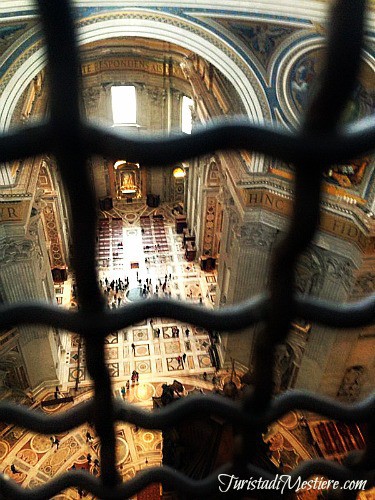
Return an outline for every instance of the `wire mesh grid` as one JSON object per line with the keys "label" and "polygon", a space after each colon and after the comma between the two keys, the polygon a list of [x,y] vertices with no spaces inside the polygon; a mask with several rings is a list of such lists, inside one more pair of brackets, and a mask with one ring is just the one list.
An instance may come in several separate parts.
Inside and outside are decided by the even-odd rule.
{"label": "wire mesh grid", "polygon": [[[322,172],[328,165],[370,153],[375,146],[375,127],[373,116],[343,128],[339,126],[341,114],[354,86],[359,68],[366,6],[364,0],[338,0],[331,13],[327,54],[319,89],[313,97],[300,129],[295,133],[273,127],[252,125],[247,121],[229,121],[199,130],[188,136],[165,139],[131,139],[85,122],[80,116],[79,103],[78,53],[70,2],[66,0],[38,0],[47,46],[51,79],[51,114],[47,122],[7,133],[0,137],[1,162],[46,153],[54,154],[71,203],[74,264],[80,309],[76,312],[68,312],[48,305],[28,303],[2,305],[0,309],[0,328],[26,324],[43,324],[79,333],[86,342],[87,367],[94,384],[94,397],[88,404],[71,409],[62,415],[51,417],[8,403],[0,403],[0,419],[43,434],[54,434],[69,430],[87,421],[93,421],[101,441],[101,478],[96,478],[82,471],[69,471],[32,490],[23,489],[5,475],[0,475],[0,498],[48,499],[71,486],[80,487],[102,499],[117,499],[129,497],[151,483],[159,482],[192,499],[218,494],[218,473],[227,473],[246,478],[252,476],[271,480],[274,476],[252,465],[251,460],[256,450],[254,444],[262,429],[291,410],[306,410],[346,422],[366,422],[370,428],[366,450],[349,455],[344,465],[320,459],[303,462],[291,472],[291,481],[320,474],[339,481],[367,479],[367,489],[374,484],[375,452],[374,395],[351,407],[312,393],[293,390],[276,397],[272,397],[273,375],[271,368],[276,345],[286,339],[292,319],[298,317],[338,328],[358,327],[374,323],[375,299],[374,295],[357,303],[339,304],[295,295],[293,286],[296,261],[317,232]],[[295,164],[296,170],[294,209],[287,235],[273,254],[270,289],[264,294],[237,305],[211,311],[182,303],[162,300],[133,304],[114,311],[107,310],[98,285],[95,261],[96,208],[86,160],[93,154],[126,159],[146,165],[161,166],[203,154],[233,149],[243,149],[260,152]],[[109,373],[104,362],[104,339],[109,333],[154,316],[176,319],[211,329],[232,332],[264,320],[265,328],[256,343],[255,390],[240,404],[213,396],[188,398],[156,412],[150,413],[113,398]],[[167,466],[148,469],[127,482],[122,483],[115,467],[115,421],[129,422],[148,429],[167,429],[184,418],[214,414],[229,420],[240,429],[234,460],[204,479],[195,481]],[[261,490],[251,496],[277,498],[280,492]],[[356,496],[356,492],[348,492],[348,497]]]}

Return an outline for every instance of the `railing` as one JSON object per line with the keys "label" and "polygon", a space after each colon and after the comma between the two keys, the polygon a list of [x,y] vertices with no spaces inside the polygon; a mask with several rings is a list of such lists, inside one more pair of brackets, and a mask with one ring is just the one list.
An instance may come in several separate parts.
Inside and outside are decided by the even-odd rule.
{"label": "railing", "polygon": [[[26,303],[0,306],[0,329],[25,324],[43,324],[79,333],[85,340],[88,371],[94,383],[94,398],[88,404],[74,408],[61,415],[50,417],[10,404],[0,403],[0,419],[43,434],[54,434],[69,430],[89,420],[94,422],[101,441],[101,477],[97,478],[81,471],[70,471],[34,489],[25,490],[4,475],[0,475],[0,493],[2,498],[33,499],[50,498],[70,486],[78,486],[103,499],[125,499],[152,482],[161,482],[191,499],[218,494],[217,472],[233,473],[242,478],[254,477],[273,478],[270,474],[251,465],[256,438],[264,427],[294,409],[310,411],[346,422],[367,422],[369,429],[367,449],[349,457],[345,465],[323,460],[313,460],[302,463],[290,473],[292,480],[318,474],[341,481],[349,479],[368,479],[367,488],[374,484],[375,450],[374,395],[356,405],[348,406],[315,394],[294,391],[272,398],[273,373],[270,368],[276,345],[286,338],[292,319],[297,317],[342,329],[372,324],[375,316],[375,296],[346,305],[295,296],[293,289],[294,275],[297,259],[311,241],[317,229],[322,171],[328,165],[369,153],[375,146],[375,127],[373,117],[341,129],[339,120],[355,83],[360,61],[365,5],[363,0],[338,0],[331,17],[328,50],[320,88],[311,103],[300,129],[295,133],[276,128],[255,126],[246,121],[210,126],[189,136],[161,140],[124,138],[114,132],[84,122],[79,111],[78,51],[69,0],[38,0],[47,43],[51,81],[51,114],[48,122],[23,128],[0,137],[0,161],[11,161],[26,156],[54,154],[71,203],[75,270],[80,310],[72,312],[45,305]],[[288,233],[273,256],[270,288],[264,295],[253,298],[237,306],[211,310],[171,301],[160,300],[134,304],[112,311],[107,311],[99,288],[95,265],[96,204],[89,177],[87,163],[89,156],[95,154],[137,162],[143,165],[163,165],[219,150],[254,150],[295,164],[296,172],[294,210]],[[104,362],[104,338],[109,333],[129,326],[146,318],[163,316],[198,325],[207,329],[233,331],[263,320],[266,325],[256,344],[255,391],[240,404],[213,396],[187,398],[157,412],[150,413],[113,398],[110,378]],[[123,484],[116,469],[114,421],[119,420],[150,429],[165,429],[178,423],[180,419],[213,413],[231,420],[240,430],[234,461],[203,480],[195,481],[168,467],[150,468]],[[259,490],[256,495],[278,498],[278,490]]]}

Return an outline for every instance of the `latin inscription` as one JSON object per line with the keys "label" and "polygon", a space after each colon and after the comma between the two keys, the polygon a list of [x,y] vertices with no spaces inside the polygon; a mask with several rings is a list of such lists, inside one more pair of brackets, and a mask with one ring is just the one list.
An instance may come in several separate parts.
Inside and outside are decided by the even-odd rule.
{"label": "latin inscription", "polygon": [[[359,246],[364,253],[373,253],[375,250],[375,238],[363,233],[358,226],[354,223],[343,218],[329,213],[322,213],[319,224],[320,229],[334,235],[353,242]],[[247,190],[245,193],[245,202],[247,206],[264,208],[280,214],[290,216],[292,212],[293,205],[293,201],[265,191],[253,191]]]}
{"label": "latin inscription", "polygon": [[24,216],[26,212],[26,208],[28,204],[27,202],[20,202],[16,203],[0,203],[0,222],[18,222],[23,221]]}
{"label": "latin inscription", "polygon": [[[152,74],[163,75],[169,75],[169,68],[168,64],[165,65],[161,62],[142,60],[131,58],[110,58],[104,60],[87,63],[81,66],[81,71],[83,76],[92,75],[105,71],[120,70],[137,70]],[[183,74],[181,69],[176,63],[172,67],[172,76],[183,78]]]}

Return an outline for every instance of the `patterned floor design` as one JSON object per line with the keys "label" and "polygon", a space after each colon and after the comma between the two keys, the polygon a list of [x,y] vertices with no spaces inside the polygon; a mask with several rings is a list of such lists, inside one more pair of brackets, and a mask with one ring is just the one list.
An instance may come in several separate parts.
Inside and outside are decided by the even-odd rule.
{"label": "patterned floor design", "polygon": [[[216,272],[205,273],[201,271],[197,263],[185,261],[182,243],[182,235],[176,234],[173,224],[165,209],[163,218],[158,214],[150,216],[140,212],[131,217],[131,224],[123,211],[122,218],[107,218],[100,221],[98,233],[98,262],[99,276],[103,289],[109,288],[107,296],[109,307],[120,307],[128,302],[136,300],[146,300],[142,293],[147,278],[148,293],[146,297],[183,300],[211,308],[216,290]],[[106,340],[106,352],[107,366],[114,382],[128,380],[133,370],[138,371],[141,378],[147,381],[155,374],[171,375],[174,371],[185,376],[214,372],[208,350],[210,343],[208,332],[198,327],[162,318],[153,318],[153,325],[149,320],[109,335]],[[83,343],[80,349],[80,359],[78,368],[78,355],[79,337],[72,334],[66,364],[66,383],[62,388],[67,389],[76,385],[77,376],[79,387],[91,384],[85,365],[85,349]],[[129,288],[125,291],[111,289],[106,281],[129,279]],[[174,338],[172,334],[173,327],[179,328],[179,338]],[[186,354],[186,359],[183,363],[178,363],[178,357]],[[189,329],[188,337],[184,332]],[[136,347],[133,353],[132,344]],[[160,336],[156,333],[159,328]]]}

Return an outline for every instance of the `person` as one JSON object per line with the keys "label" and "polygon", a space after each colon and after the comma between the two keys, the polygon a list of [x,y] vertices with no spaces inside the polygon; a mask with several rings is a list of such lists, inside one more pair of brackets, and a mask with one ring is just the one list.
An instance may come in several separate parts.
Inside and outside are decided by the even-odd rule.
{"label": "person", "polygon": [[127,380],[126,385],[126,390],[129,391],[130,389],[130,382],[131,381]]}
{"label": "person", "polygon": [[186,338],[188,338],[190,333],[189,329],[187,327],[185,331]]}
{"label": "person", "polygon": [[54,395],[55,397],[56,400],[60,395],[60,390],[58,386],[56,386]]}
{"label": "person", "polygon": [[15,467],[14,463],[13,465],[12,463],[10,468],[12,473],[15,474],[20,473],[20,471],[17,471],[19,470]]}
{"label": "person", "polygon": [[156,331],[156,337],[159,338],[160,338],[160,328],[157,328]]}
{"label": "person", "polygon": [[89,431],[87,431],[86,434],[86,444],[87,442],[92,443],[93,439],[93,438]]}
{"label": "person", "polygon": [[207,380],[207,372],[204,372],[203,374],[203,378],[206,382]]}
{"label": "person", "polygon": [[90,453],[88,453],[86,457],[87,459],[88,464],[90,465],[92,460],[92,457]]}
{"label": "person", "polygon": [[125,399],[126,391],[126,390],[125,386],[122,386],[121,389],[121,394],[123,398],[124,399]]}
{"label": "person", "polygon": [[135,344],[133,343],[132,342],[131,346],[133,353],[134,356],[135,354]]}
{"label": "person", "polygon": [[178,365],[179,366],[181,366],[182,362],[182,359],[180,355],[177,357]]}
{"label": "person", "polygon": [[183,357],[182,355],[183,361],[185,364],[187,357],[186,353],[183,353]]}
{"label": "person", "polygon": [[60,441],[57,437],[55,437],[54,442],[53,444],[56,445],[56,451],[57,451],[59,447]]}
{"label": "person", "polygon": [[51,436],[50,438],[51,444],[51,449],[53,447],[55,439],[55,436]]}

